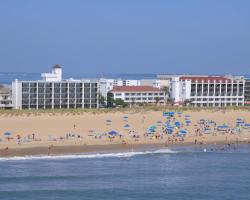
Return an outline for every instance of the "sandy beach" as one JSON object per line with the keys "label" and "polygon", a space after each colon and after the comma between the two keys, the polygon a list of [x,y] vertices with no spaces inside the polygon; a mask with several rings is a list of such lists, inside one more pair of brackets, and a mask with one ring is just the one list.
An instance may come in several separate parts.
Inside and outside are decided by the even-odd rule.
{"label": "sandy beach", "polygon": [[[250,112],[246,110],[199,110],[201,111],[193,110],[180,112],[175,112],[174,116],[163,116],[163,111],[129,110],[125,111],[109,112],[104,113],[100,112],[93,113],[89,112],[83,113],[73,113],[67,112],[63,113],[57,112],[52,113],[48,112],[37,114],[27,114],[17,115],[0,113],[0,157],[46,154],[47,155],[76,153],[100,151],[125,150],[129,150],[146,146],[166,146],[188,144],[207,144],[222,143],[226,144],[235,143],[248,143],[250,140],[250,128],[237,123],[238,120],[247,125],[250,121]],[[166,130],[166,123],[176,126],[171,133]],[[217,129],[224,125],[226,128],[222,130]],[[153,127],[153,132],[149,132]]]}

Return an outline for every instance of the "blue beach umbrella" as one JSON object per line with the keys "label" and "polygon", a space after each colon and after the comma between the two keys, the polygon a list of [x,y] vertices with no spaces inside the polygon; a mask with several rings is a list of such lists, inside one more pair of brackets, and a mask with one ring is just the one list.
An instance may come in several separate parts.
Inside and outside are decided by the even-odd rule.
{"label": "blue beach umbrella", "polygon": [[156,129],[158,128],[154,125],[153,125],[148,128],[152,129]]}
{"label": "blue beach umbrella", "polygon": [[167,127],[166,131],[170,134],[172,134],[174,130],[174,127]]}
{"label": "blue beach umbrella", "polygon": [[10,132],[6,132],[5,131],[4,136],[11,136],[13,134]]}
{"label": "blue beach umbrella", "polygon": [[181,123],[177,121],[176,123],[175,121],[175,126],[179,128],[181,125]]}
{"label": "blue beach umbrella", "polygon": [[169,112],[163,112],[163,116],[168,117],[170,115]]}
{"label": "blue beach umbrella", "polygon": [[187,131],[183,129],[179,131],[180,136],[181,135],[183,135],[187,134]]}
{"label": "blue beach umbrella", "polygon": [[124,125],[124,128],[129,128],[130,126],[131,125],[128,124]]}
{"label": "blue beach umbrella", "polygon": [[172,111],[170,112],[169,113],[170,116],[174,116],[175,114],[176,113]]}
{"label": "blue beach umbrella", "polygon": [[224,130],[230,128],[226,125],[221,125],[216,127],[218,128],[216,129],[220,130]]}
{"label": "blue beach umbrella", "polygon": [[118,135],[118,132],[111,130],[113,131],[108,132],[108,134],[114,136],[114,135]]}
{"label": "blue beach umbrella", "polygon": [[167,122],[163,125],[166,127],[170,125],[170,124],[171,123]]}

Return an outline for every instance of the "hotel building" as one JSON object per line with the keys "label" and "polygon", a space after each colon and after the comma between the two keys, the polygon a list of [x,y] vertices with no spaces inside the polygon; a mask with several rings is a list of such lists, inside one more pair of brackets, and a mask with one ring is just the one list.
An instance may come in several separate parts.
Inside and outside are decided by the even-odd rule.
{"label": "hotel building", "polygon": [[172,78],[171,85],[171,96],[174,100],[174,104],[182,104],[186,101],[190,102],[192,106],[199,107],[211,107],[234,106],[240,106],[244,105],[244,93],[245,81],[243,77],[236,77],[206,76],[177,76]]}
{"label": "hotel building", "polygon": [[160,82],[159,80],[151,79],[132,80],[130,80],[114,79],[110,79],[100,78],[99,81],[100,88],[100,92],[101,96],[103,96],[106,100],[108,92],[112,90],[114,87],[119,86],[152,86],[160,89]]}
{"label": "hotel building", "polygon": [[35,81],[21,81],[15,80],[12,84],[12,91],[13,109],[59,109],[82,108],[98,108],[98,100],[99,86],[97,81],[85,80],[75,80],[71,79],[67,80],[62,80],[62,69],[58,64],[53,67],[52,73],[46,73],[42,74],[43,80]]}
{"label": "hotel building", "polygon": [[159,103],[164,103],[165,101],[165,93],[159,89],[151,86],[116,86],[107,94],[110,96],[114,98],[114,100],[118,99],[122,99],[125,102],[129,104],[144,103],[156,103],[157,97],[159,101]]}
{"label": "hotel building", "polygon": [[11,109],[12,107],[11,91],[11,88],[9,86],[5,85],[0,85],[0,109]]}
{"label": "hotel building", "polygon": [[249,79],[245,79],[245,86],[244,95],[245,105],[250,105],[250,79],[248,78]]}

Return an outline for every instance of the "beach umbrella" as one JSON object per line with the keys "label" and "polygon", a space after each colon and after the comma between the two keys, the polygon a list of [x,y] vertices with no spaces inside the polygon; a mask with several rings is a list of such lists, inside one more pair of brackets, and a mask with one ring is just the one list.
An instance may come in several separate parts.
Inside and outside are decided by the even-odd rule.
{"label": "beach umbrella", "polygon": [[180,130],[178,133],[178,136],[184,137],[187,133],[187,131],[183,129],[184,130]]}
{"label": "beach umbrella", "polygon": [[176,113],[172,111],[168,113],[170,114],[169,115],[173,117],[175,114]]}
{"label": "beach umbrella", "polygon": [[250,124],[245,124],[245,127],[250,127]]}
{"label": "beach umbrella", "polygon": [[216,127],[218,128],[216,129],[221,130],[225,130],[229,128],[227,125],[221,125]]}
{"label": "beach umbrella", "polygon": [[169,116],[169,112],[163,112],[163,116],[168,117]]}
{"label": "beach umbrella", "polygon": [[226,124],[218,126],[220,128],[228,128],[228,125],[224,125]]}
{"label": "beach umbrella", "polygon": [[183,129],[182,129],[178,132],[183,133],[187,133],[187,130]]}
{"label": "beach umbrella", "polygon": [[148,132],[147,130],[147,134],[154,134],[156,132],[152,131],[149,130]]}
{"label": "beach umbrella", "polygon": [[156,132],[156,130],[154,129],[148,128],[147,131],[148,134],[152,134]]}
{"label": "beach umbrella", "polygon": [[181,125],[181,123],[177,121],[176,123],[175,121],[175,126],[178,127],[182,126]]}
{"label": "beach umbrella", "polygon": [[204,132],[204,134],[209,134],[213,131],[210,129],[205,129]]}
{"label": "beach umbrella", "polygon": [[158,128],[154,125],[150,126],[151,129],[156,129]]}
{"label": "beach umbrella", "polygon": [[167,122],[163,125],[166,127],[167,127],[171,124],[168,122]]}
{"label": "beach umbrella", "polygon": [[113,130],[109,132],[108,133],[108,134],[114,136],[114,135],[118,135],[118,132],[117,132]]}
{"label": "beach umbrella", "polygon": [[5,132],[4,135],[5,136],[7,137],[12,135],[12,133],[10,132]]}
{"label": "beach umbrella", "polygon": [[126,129],[130,127],[130,126],[131,125],[127,124],[125,125],[124,126],[125,130]]}

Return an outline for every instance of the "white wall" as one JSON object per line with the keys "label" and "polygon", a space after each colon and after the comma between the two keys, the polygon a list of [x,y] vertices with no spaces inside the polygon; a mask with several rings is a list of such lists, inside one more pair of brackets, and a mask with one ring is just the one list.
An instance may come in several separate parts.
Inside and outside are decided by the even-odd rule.
{"label": "white wall", "polygon": [[58,81],[58,82],[62,81],[62,69],[60,68],[53,68],[51,73],[42,73],[41,76],[44,81],[50,82],[54,82]]}

